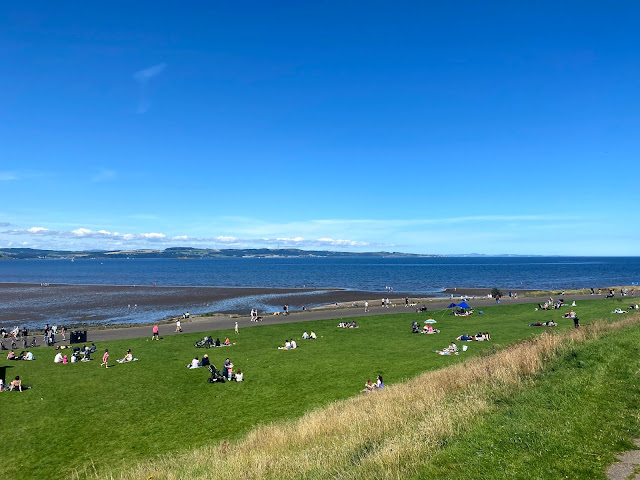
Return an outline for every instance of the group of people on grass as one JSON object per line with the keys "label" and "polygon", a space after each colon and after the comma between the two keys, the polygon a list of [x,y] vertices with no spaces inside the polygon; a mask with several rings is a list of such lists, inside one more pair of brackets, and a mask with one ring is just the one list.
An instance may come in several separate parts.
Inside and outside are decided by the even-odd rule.
{"label": "group of people on grass", "polygon": [[203,339],[195,343],[194,346],[199,347],[197,348],[203,347],[207,348],[218,347],[230,346],[233,344],[230,341],[229,337],[225,337],[225,339],[222,343],[218,337],[214,341],[212,336],[205,336]]}
{"label": "group of people on grass", "polygon": [[487,341],[491,339],[489,332],[479,332],[475,335],[473,335],[463,334],[456,338],[456,340],[461,341]]}
{"label": "group of people on grass", "polygon": [[291,340],[285,340],[284,344],[283,346],[279,346],[278,349],[283,350],[290,350],[295,349],[297,348],[297,344],[294,339],[289,339]]}
{"label": "group of people on grass", "polygon": [[308,333],[305,330],[302,336],[303,339],[317,339],[317,335],[316,334],[312,329],[310,333]]}
{"label": "group of people on grass", "polygon": [[97,349],[96,345],[93,342],[90,348],[85,343],[82,348],[78,347],[74,347],[69,359],[67,355],[62,355],[61,351],[58,351],[54,358],[54,363],[60,363],[65,364],[69,363],[86,362],[91,361],[91,355],[95,353]]}
{"label": "group of people on grass", "polygon": [[338,325],[339,328],[358,328],[355,320],[354,320],[350,322],[340,322]]}
{"label": "group of people on grass", "polygon": [[20,376],[16,376],[8,385],[5,385],[3,380],[4,379],[0,378],[0,392],[5,391],[17,391],[22,392],[23,390],[30,389],[30,386],[23,386],[21,381]]}
{"label": "group of people on grass", "polygon": [[18,355],[15,354],[14,350],[10,350],[7,356],[7,360],[16,360],[14,361],[22,360],[26,360],[30,361],[35,359],[34,358],[33,353],[30,351],[23,351]]}
{"label": "group of people on grass", "polygon": [[431,324],[432,323],[426,323],[423,328],[424,329],[420,329],[418,325],[418,322],[414,321],[412,324],[412,333],[427,334],[433,334],[440,333],[440,330],[436,329],[435,330]]}
{"label": "group of people on grass", "polygon": [[[228,356],[223,363],[222,374],[223,379],[219,380],[222,381],[226,380],[229,381],[243,382],[243,374],[241,370],[239,370],[234,374],[234,365]],[[210,363],[209,357],[205,354],[199,362],[197,355],[186,368],[193,369],[207,367],[214,375],[218,375],[219,373],[214,365]]]}
{"label": "group of people on grass", "polygon": [[376,382],[372,382],[370,378],[369,377],[365,383],[365,388],[360,392],[362,393],[366,393],[381,389],[385,386],[384,385],[383,379],[381,375],[377,375]]}

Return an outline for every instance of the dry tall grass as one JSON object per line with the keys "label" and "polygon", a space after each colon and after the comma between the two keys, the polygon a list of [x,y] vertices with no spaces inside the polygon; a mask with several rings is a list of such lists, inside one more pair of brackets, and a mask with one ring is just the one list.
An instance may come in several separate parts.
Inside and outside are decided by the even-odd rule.
{"label": "dry tall grass", "polygon": [[236,443],[223,442],[219,445],[143,463],[121,474],[118,478],[159,479],[191,479],[326,478],[346,479],[357,478],[405,478],[415,473],[418,466],[427,460],[429,452],[465,428],[468,419],[489,410],[492,395],[523,387],[531,376],[541,372],[547,362],[573,346],[597,338],[606,333],[640,323],[640,315],[634,315],[615,323],[596,322],[585,329],[577,329],[560,333],[546,333],[536,338],[524,341],[487,356],[472,358],[460,364],[423,374],[406,383],[387,387],[381,391],[336,402],[325,408],[314,411],[295,421],[257,428],[244,439]]}

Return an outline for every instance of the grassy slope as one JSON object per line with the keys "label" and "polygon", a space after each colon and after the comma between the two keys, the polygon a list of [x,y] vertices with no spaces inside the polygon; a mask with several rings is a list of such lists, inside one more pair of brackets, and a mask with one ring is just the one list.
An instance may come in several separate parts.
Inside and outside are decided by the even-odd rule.
{"label": "grassy slope", "polygon": [[[561,328],[570,328],[570,320],[559,320],[560,312],[534,312],[531,305],[487,307],[483,316],[458,318],[442,313],[419,314],[399,312],[397,316],[370,317],[359,321],[361,329],[345,330],[336,328],[337,320],[310,323],[255,327],[241,330],[236,346],[205,351],[192,346],[198,335],[171,336],[159,342],[140,339],[99,344],[100,348],[108,347],[114,359],[130,346],[141,361],[107,370],[99,368],[99,360],[86,364],[54,365],[52,349],[35,349],[36,361],[15,363],[0,359],[1,364],[13,367],[7,370],[8,378],[18,374],[35,389],[22,394],[0,394],[1,425],[16,441],[3,442],[4,458],[12,459],[7,473],[10,478],[32,478],[34,471],[41,478],[68,477],[77,470],[82,471],[93,463],[97,469],[115,468],[168,452],[182,451],[244,435],[256,424],[297,417],[310,410],[357,393],[365,378],[381,373],[387,383],[395,383],[414,376],[421,372],[458,362],[489,348],[541,333],[544,329],[525,326],[530,322],[552,318],[561,322]],[[218,367],[227,355],[245,372],[246,384],[209,385],[205,382],[208,372],[201,370],[188,371],[185,367],[193,355],[206,353]],[[466,355],[442,358],[431,351],[443,347],[458,334],[491,331],[492,343],[473,343]],[[616,306],[628,304],[602,300],[581,303],[577,310],[584,323],[593,318],[618,318],[608,313]],[[313,327],[321,338],[316,342],[299,340],[300,350],[289,352],[278,351],[276,345]],[[411,321],[421,320],[434,315],[442,334],[430,336],[409,334]]]}
{"label": "grassy slope", "polygon": [[566,478],[587,480],[605,478],[604,471],[614,460],[614,453],[633,447],[628,439],[639,436],[640,395],[637,384],[640,361],[640,329],[634,328],[611,334],[601,340],[574,349],[555,362],[550,370],[534,381],[530,387],[512,396],[502,396],[495,399],[494,410],[482,419],[469,419],[474,426],[467,432],[453,438],[442,450],[431,455],[416,478],[446,479],[450,478],[499,479],[539,479]]}

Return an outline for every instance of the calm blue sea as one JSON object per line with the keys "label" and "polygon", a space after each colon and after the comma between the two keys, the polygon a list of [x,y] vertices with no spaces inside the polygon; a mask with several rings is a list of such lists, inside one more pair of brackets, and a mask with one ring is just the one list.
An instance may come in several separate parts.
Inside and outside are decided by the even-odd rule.
{"label": "calm blue sea", "polygon": [[452,257],[430,258],[242,258],[191,260],[159,259],[67,260],[25,260],[0,262],[0,282],[120,285],[144,285],[175,286],[276,287],[340,288],[376,292],[384,292],[389,285],[397,292],[416,293],[436,293],[447,287],[491,287],[529,289],[548,289],[618,285],[630,285],[640,280],[640,257],[476,257],[468,258]]}

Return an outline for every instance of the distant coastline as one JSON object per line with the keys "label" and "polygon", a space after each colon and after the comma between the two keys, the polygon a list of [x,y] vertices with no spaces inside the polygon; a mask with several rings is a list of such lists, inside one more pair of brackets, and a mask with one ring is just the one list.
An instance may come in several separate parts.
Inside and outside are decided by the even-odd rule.
{"label": "distant coastline", "polygon": [[8,248],[0,249],[0,260],[41,259],[104,259],[117,258],[121,259],[150,258],[171,258],[181,260],[188,260],[212,258],[280,258],[325,257],[346,257],[399,258],[414,257],[418,258],[445,257],[445,255],[416,254],[397,252],[345,252],[318,250],[284,249],[214,249],[187,247],[172,247],[162,250],[147,249],[99,251],[94,250],[84,251],[49,250],[25,248]]}

